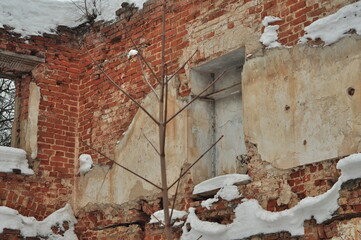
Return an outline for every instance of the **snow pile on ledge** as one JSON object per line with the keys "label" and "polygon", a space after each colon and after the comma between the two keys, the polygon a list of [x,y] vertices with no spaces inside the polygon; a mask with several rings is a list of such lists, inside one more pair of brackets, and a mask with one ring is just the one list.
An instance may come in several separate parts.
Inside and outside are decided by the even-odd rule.
{"label": "snow pile on ledge", "polygon": [[262,23],[265,28],[264,31],[265,32],[261,35],[260,42],[267,48],[281,47],[283,45],[277,41],[278,39],[278,35],[277,30],[279,29],[279,25],[268,25],[270,24],[279,21],[283,20],[282,19],[272,16],[267,16],[263,19]]}
{"label": "snow pile on ledge", "polygon": [[244,183],[250,181],[251,178],[247,175],[243,174],[229,174],[215,177],[207,180],[195,186],[193,194],[198,194],[215,190],[220,188],[220,190],[216,193],[214,197],[206,200],[202,201],[201,205],[209,210],[213,203],[219,201],[219,198],[229,201],[239,198],[241,196],[238,190],[238,187],[233,184],[240,183]]}
{"label": "snow pile on ledge", "polygon": [[[54,33],[58,25],[61,25],[71,27],[75,27],[84,22],[84,13],[78,8],[84,8],[83,0],[13,0],[0,0],[0,28],[6,25],[14,28],[14,32],[19,33],[24,36],[35,35],[41,35],[44,33]],[[101,1],[95,0],[99,9],[97,11],[100,13],[96,20],[101,20],[110,21],[116,19],[115,11],[122,7],[121,6],[122,0],[111,0]],[[141,8],[143,3],[147,0],[131,0],[130,2]],[[90,1],[88,0],[89,11],[92,11]]]}
{"label": "snow pile on ledge", "polygon": [[81,154],[79,158],[80,165],[79,169],[79,173],[83,175],[84,175],[90,171],[92,171],[91,170],[93,166],[93,161],[91,155],[87,154]]}
{"label": "snow pile on ledge", "polygon": [[[163,224],[165,224],[164,215],[164,210],[160,210],[152,214],[149,224],[150,223],[159,223],[160,220]],[[180,219],[187,215],[187,212],[183,211],[175,210],[174,208],[171,221],[172,223],[178,219]],[[184,223],[183,221],[178,221],[180,222],[175,222],[174,226],[177,226]],[[169,209],[169,214],[171,214],[171,209]]]}
{"label": "snow pile on ledge", "polygon": [[[76,240],[78,239],[74,232],[74,224],[77,223],[70,205],[66,204],[64,208],[58,210],[50,215],[42,221],[38,221],[33,217],[27,217],[20,215],[18,211],[4,206],[0,206],[0,233],[2,233],[5,228],[10,229],[16,230],[20,230],[22,237],[46,237],[51,240]],[[52,230],[52,226],[59,227],[61,231],[65,231],[64,232],[63,236],[61,235],[54,234]],[[65,229],[62,225],[65,221],[69,224],[69,229]]]}
{"label": "snow pile on ledge", "polygon": [[361,35],[361,2],[356,2],[340,9],[335,13],[323,18],[316,21],[311,24],[304,29],[306,33],[299,41],[299,43],[306,43],[310,39],[314,40],[319,39],[323,40],[326,46],[336,42],[342,38],[349,35],[352,30],[359,35]]}
{"label": "snow pile on ledge", "polygon": [[218,189],[219,189],[225,186],[229,186],[234,184],[239,183],[250,181],[251,179],[248,175],[244,174],[226,174],[228,175],[223,175],[212,178],[202,182],[198,184],[194,187],[193,194],[198,194],[211,191]]}
{"label": "snow pile on ledge", "polygon": [[337,201],[339,197],[339,191],[342,183],[351,179],[361,178],[361,154],[354,154],[339,161],[337,167],[342,173],[339,179],[330,190],[323,194],[315,197],[308,197],[300,201],[298,205],[290,209],[279,212],[270,212],[263,209],[256,200],[249,200],[245,199],[243,203],[239,204],[235,210],[235,218],[233,223],[228,225],[224,225],[212,222],[201,221],[196,215],[194,208],[190,208],[187,222],[192,227],[189,232],[184,225],[182,239],[196,239],[202,235],[202,239],[207,240],[214,240],[239,239],[248,237],[253,235],[260,234],[274,233],[282,231],[287,231],[294,235],[304,235],[304,229],[303,225],[305,220],[309,219],[313,216],[315,220],[319,223],[331,218],[333,213],[338,209],[338,205]]}
{"label": "snow pile on ledge", "polygon": [[218,199],[221,198],[227,201],[230,201],[238,198],[242,196],[239,192],[238,189],[238,187],[233,185],[228,185],[230,186],[225,186],[220,189],[213,198],[210,198],[206,200],[202,201],[201,205],[209,210],[213,203],[214,203],[220,200]]}
{"label": "snow pile on ledge", "polygon": [[30,175],[34,174],[33,170],[29,168],[28,161],[26,158],[26,153],[24,150],[16,148],[0,146],[0,172],[13,173],[13,169],[16,169],[21,170],[21,173],[26,175]]}

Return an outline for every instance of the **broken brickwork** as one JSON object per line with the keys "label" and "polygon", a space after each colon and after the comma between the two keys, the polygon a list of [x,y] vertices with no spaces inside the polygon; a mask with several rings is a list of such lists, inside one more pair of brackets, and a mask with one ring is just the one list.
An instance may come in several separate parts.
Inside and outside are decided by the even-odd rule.
{"label": "broken brickwork", "polygon": [[[5,28],[0,30],[0,45],[1,49],[21,54],[44,58],[46,62],[40,65],[30,73],[22,73],[24,77],[16,77],[18,90],[17,94],[21,101],[21,107],[20,112],[21,120],[27,120],[28,110],[29,84],[33,82],[40,87],[41,97],[38,122],[38,153],[36,159],[29,161],[36,174],[31,176],[1,173],[0,190],[1,204],[15,209],[25,216],[34,216],[41,219],[65,205],[71,198],[76,162],[75,142],[78,116],[78,84],[80,71],[79,66],[78,50],[76,45],[69,43],[73,37],[68,31],[60,35],[34,36],[27,40],[22,38],[15,34],[8,33]],[[20,73],[14,72],[13,75],[17,76]]]}
{"label": "broken brickwork", "polygon": [[[0,204],[15,209],[25,216],[33,216],[40,220],[69,202],[76,204],[75,186],[80,177],[77,172],[77,159],[81,153],[91,153],[95,164],[112,165],[110,161],[90,149],[90,144],[110,157],[114,158],[114,148],[119,138],[128,128],[139,109],[104,78],[90,58],[87,52],[102,66],[109,76],[140,102],[151,91],[143,80],[137,57],[127,58],[127,52],[134,47],[129,39],[130,35],[158,75],[161,58],[160,33],[160,1],[153,0],[146,4],[138,13],[131,9],[119,11],[120,19],[114,23],[96,23],[92,26],[76,29],[58,28],[58,35],[31,36],[27,41],[12,33],[10,28],[0,29],[0,49],[16,53],[40,57],[46,60],[30,73],[23,73],[18,82],[18,94],[21,98],[21,116],[23,120],[27,119],[29,88],[30,82],[34,82],[40,88],[41,96],[38,127],[38,155],[30,161],[35,172],[34,176],[0,173]],[[241,25],[250,33],[246,47],[246,54],[264,48],[258,41],[263,30],[262,19],[268,15],[280,17],[279,41],[285,45],[294,46],[303,34],[303,29],[315,20],[335,12],[341,7],[354,1],[350,0],[336,1],[310,0],[268,1],[248,0],[241,1],[225,0],[185,1],[172,2],[167,13],[166,32],[167,39],[166,52],[167,70],[172,73],[191,55],[195,42],[202,47],[189,64],[193,67],[230,51],[225,41],[224,46],[212,45],[213,52],[207,54],[208,42],[221,42],[222,36],[234,35]],[[338,158],[287,170],[280,170],[263,161],[255,145],[249,144],[248,149],[248,173],[253,180],[250,184],[238,187],[244,197],[257,199],[262,207],[270,211],[279,211],[293,207],[303,198],[324,193],[337,181],[340,172],[335,168]],[[114,204],[91,203],[75,211],[79,222],[75,228],[80,239],[162,239],[162,228],[155,224],[148,224],[151,213],[163,207],[158,197],[153,196],[151,200],[139,198],[128,203]],[[335,218],[319,226],[311,220],[305,223],[305,237],[292,237],[287,233],[278,233],[262,236],[255,236],[248,239],[331,239],[342,231],[334,232],[334,225],[357,225],[361,203],[358,180],[351,183],[345,183],[341,191],[340,207]],[[200,207],[201,200],[191,194],[195,182],[190,178],[182,184],[181,195],[177,203],[177,209],[197,208],[197,213],[201,219],[227,224],[232,222],[234,208],[241,198],[232,202],[220,201],[209,210]],[[193,85],[184,70],[179,73],[178,95],[187,98]],[[4,239],[17,239],[18,231],[5,230],[0,237]],[[176,228],[175,235],[180,236],[182,229]],[[156,86],[156,80],[151,77],[151,83]],[[234,48],[243,46],[232,43]],[[152,74],[146,70],[148,78]]]}

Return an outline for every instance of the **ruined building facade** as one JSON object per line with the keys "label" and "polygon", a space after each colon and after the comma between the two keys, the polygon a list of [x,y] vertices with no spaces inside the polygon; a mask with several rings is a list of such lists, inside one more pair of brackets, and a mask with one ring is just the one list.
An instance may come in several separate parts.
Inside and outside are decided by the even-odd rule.
{"label": "ruined building facade", "polygon": [[[179,175],[180,169],[192,163],[221,135],[225,138],[191,170],[182,181],[176,207],[182,211],[195,206],[199,219],[226,224],[232,222],[234,205],[242,200],[238,199],[229,202],[221,200],[209,210],[201,207],[202,196],[192,195],[194,185],[212,177],[232,173],[246,173],[253,179],[249,184],[237,186],[244,198],[256,199],[265,210],[280,211],[294,207],[302,199],[319,195],[330,189],[340,176],[336,164],[340,158],[361,151],[360,133],[361,97],[361,38],[351,32],[348,36],[326,47],[321,39],[297,45],[307,26],[319,19],[333,14],[354,0],[182,0],[168,3],[166,18],[166,55],[167,71],[172,74],[195,53],[190,60],[171,83],[169,114],[174,113],[192,99],[201,89],[227,69],[224,78],[217,83],[213,90],[234,86],[229,90],[198,101],[172,121],[167,130],[168,182],[173,182]],[[0,173],[0,205],[16,209],[23,215],[42,219],[70,202],[78,221],[75,234],[81,239],[161,239],[163,231],[159,224],[149,224],[150,215],[163,207],[158,190],[113,164],[107,157],[120,163],[156,183],[160,183],[159,161],[150,144],[144,139],[143,134],[157,142],[157,128],[143,112],[111,84],[93,62],[92,57],[115,82],[153,113],[157,111],[154,96],[143,78],[142,67],[155,88],[158,84],[145,65],[140,65],[138,56],[127,58],[127,54],[133,47],[131,37],[157,75],[160,71],[161,55],[161,1],[149,0],[140,11],[126,5],[117,11],[118,19],[112,23],[97,22],[72,29],[60,26],[57,34],[22,38],[7,27],[0,29],[0,75],[15,80],[17,88],[17,115],[13,146],[24,149],[34,174]],[[318,225],[313,219],[305,221],[305,235],[292,237],[287,233],[252,236],[248,239],[338,239],[346,231],[356,231],[360,221],[361,199],[360,180],[355,180],[343,185],[340,193],[339,208],[332,219]],[[267,16],[279,17],[278,42],[285,46],[267,49],[259,42],[264,29],[261,21]],[[79,174],[79,154],[90,153],[94,162],[93,170],[84,175]],[[17,231],[6,230],[0,236],[7,240],[7,235],[18,235]],[[179,226],[173,233],[179,237],[182,231]]]}

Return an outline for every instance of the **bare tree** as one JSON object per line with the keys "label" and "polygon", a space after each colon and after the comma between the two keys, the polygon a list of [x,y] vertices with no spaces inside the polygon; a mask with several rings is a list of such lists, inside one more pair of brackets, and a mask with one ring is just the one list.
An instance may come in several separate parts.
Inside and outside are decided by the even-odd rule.
{"label": "bare tree", "polygon": [[102,5],[101,7],[102,0],[84,0],[81,2],[77,2],[74,0],[69,0],[83,13],[83,17],[80,19],[79,18],[80,21],[85,19],[88,22],[94,22],[94,21],[97,17],[97,16],[101,15],[101,11]]}
{"label": "bare tree", "polygon": [[[158,188],[162,194],[164,217],[164,223],[160,222],[164,226],[166,238],[169,240],[173,239],[172,234],[172,216],[175,203],[177,196],[180,181],[194,165],[202,159],[222,138],[222,136],[216,141],[197,159],[186,169],[181,169],[179,177],[173,182],[168,185],[167,174],[167,164],[165,150],[167,125],[190,105],[199,98],[204,97],[205,93],[224,75],[225,71],[205,88],[174,114],[170,116],[168,114],[168,84],[185,66],[191,59],[197,51],[189,57],[189,59],[173,73],[169,74],[167,71],[167,63],[165,59],[166,27],[166,23],[165,19],[167,10],[167,0],[164,0],[160,6],[163,8],[162,11],[161,62],[160,71],[156,73],[150,65],[142,53],[141,49],[137,45],[131,36],[129,36],[130,29],[127,28],[126,24],[123,25],[124,31],[131,42],[138,55],[139,62],[142,68],[142,74],[145,81],[158,100],[158,105],[159,109],[158,116],[154,116],[110,77],[99,63],[93,57],[86,46],[82,45],[93,62],[100,71],[106,78],[113,85],[135,104],[158,126],[159,140],[158,144],[159,148],[144,135],[145,139],[149,142],[155,151],[159,155],[160,165],[161,181],[162,185],[160,186],[113,160],[97,149],[83,141],[82,142],[96,152],[110,161],[139,178]],[[158,93],[147,78],[143,68],[143,63],[151,73],[151,77],[155,79],[160,90]],[[176,190],[172,205],[169,203],[169,190],[176,185]],[[171,211],[168,209],[171,205]]]}
{"label": "bare tree", "polygon": [[12,125],[14,120],[15,100],[15,85],[13,80],[8,79],[4,78],[0,78],[0,145],[3,146],[10,146],[11,144],[11,133]]}

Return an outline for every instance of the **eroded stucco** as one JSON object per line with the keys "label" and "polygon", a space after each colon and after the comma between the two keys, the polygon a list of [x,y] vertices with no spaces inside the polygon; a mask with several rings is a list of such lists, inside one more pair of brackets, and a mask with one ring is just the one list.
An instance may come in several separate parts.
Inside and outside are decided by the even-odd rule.
{"label": "eroded stucco", "polygon": [[29,87],[28,113],[28,117],[26,122],[25,124],[26,128],[25,133],[25,150],[29,153],[31,158],[34,159],[36,158],[38,149],[37,145],[38,129],[38,120],[39,112],[40,96],[41,98],[40,91],[40,87],[37,86],[35,82],[30,82]]}
{"label": "eroded stucco", "polygon": [[286,48],[267,50],[264,55],[248,60],[244,67],[243,76],[244,127],[246,139],[257,145],[259,153],[263,160],[270,162],[276,167],[284,169],[328,159],[339,157],[361,151],[361,83],[360,79],[361,69],[361,41],[359,37],[351,37],[343,40],[331,46],[320,48],[305,46],[297,46],[290,49]]}
{"label": "eroded stucco", "polygon": [[[160,190],[134,175],[129,173],[118,166],[114,165],[111,169],[107,169],[97,166],[90,172],[84,176],[81,176],[77,184],[77,203],[80,208],[85,206],[89,202],[115,203],[120,204],[144,196],[160,193]],[[121,136],[119,136],[119,141],[114,150],[115,154],[115,160],[120,164],[128,168],[157,185],[161,186],[160,162],[159,157],[151,145],[146,139],[144,135],[159,149],[158,138],[159,134],[157,125],[142,111],[139,109],[127,131]],[[168,184],[172,183],[180,174],[181,166],[187,162],[187,111],[184,111],[167,125],[166,150]],[[170,89],[168,108],[168,116],[171,116],[184,105],[185,101],[177,99],[176,94],[176,89],[174,86]],[[158,109],[157,100],[154,94],[150,93],[144,100],[142,104],[153,116],[158,116]],[[171,190],[175,191],[175,187]]]}
{"label": "eroded stucco", "polygon": [[[199,21],[187,26],[190,44],[184,51],[179,60],[180,66],[198,49],[199,53],[194,58],[202,60],[185,65],[185,74],[178,77],[180,82],[187,81],[193,92],[190,96],[183,98],[176,96],[177,86],[172,86],[168,113],[170,117],[178,109],[191,99],[193,94],[197,94],[205,84],[194,78],[192,72],[193,68],[232,51],[246,47],[248,53],[262,46],[258,40],[260,34],[250,27],[242,25],[237,25],[225,31],[225,25],[220,21],[210,21],[206,23]],[[167,141],[166,148],[168,171],[168,184],[172,183],[179,175],[181,167],[187,163],[192,163],[213,144],[211,117],[208,110],[207,103],[201,101],[192,105],[169,124],[167,128]],[[119,204],[142,196],[160,193],[155,187],[115,166],[106,173],[95,165],[95,169],[85,176],[81,176],[77,184],[77,201],[79,209],[89,202],[117,203]],[[160,186],[160,169],[159,158],[150,145],[143,136],[143,132],[158,147],[158,132],[154,123],[139,109],[125,135],[119,137],[119,143],[115,150],[115,157],[116,161],[136,172]],[[192,180],[197,183],[212,177],[212,153],[208,153],[196,166],[191,169]],[[158,117],[158,109],[154,95],[150,93],[141,104],[154,115]],[[231,166],[225,165],[225,170],[220,169],[220,174],[237,172],[235,159],[231,158]],[[214,30],[216,37],[209,39],[201,37]],[[230,14],[223,18],[228,19],[240,17]],[[246,11],[246,7],[238,10]]]}

